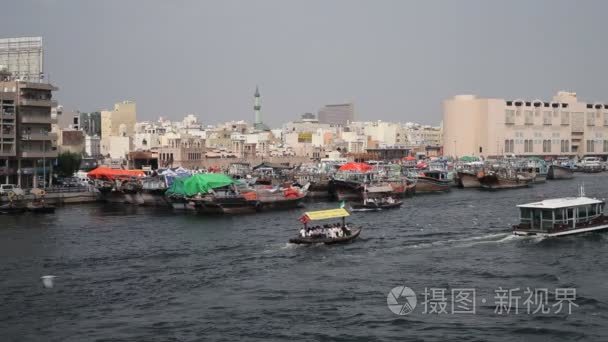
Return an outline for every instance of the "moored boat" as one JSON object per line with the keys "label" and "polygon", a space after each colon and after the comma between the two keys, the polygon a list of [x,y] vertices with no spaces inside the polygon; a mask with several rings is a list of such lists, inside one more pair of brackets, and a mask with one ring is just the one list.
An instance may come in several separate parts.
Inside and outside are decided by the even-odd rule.
{"label": "moored boat", "polygon": [[481,184],[476,173],[472,171],[459,171],[457,174],[459,186],[463,188],[480,188]]}
{"label": "moored boat", "polygon": [[572,168],[564,166],[553,164],[555,165],[550,165],[547,175],[547,179],[552,180],[570,179],[574,177],[574,174]]}
{"label": "moored boat", "polygon": [[447,172],[438,170],[423,171],[421,174],[417,176],[416,189],[416,193],[443,192],[450,190],[450,181],[447,176]]}
{"label": "moored boat", "polygon": [[[300,229],[300,234],[295,238],[289,239],[289,243],[310,245],[313,244],[324,244],[328,245],[337,244],[349,243],[356,239],[360,234],[362,228],[354,228],[345,222],[345,218],[350,215],[344,208],[335,209],[307,212],[298,219],[303,223],[304,227]],[[342,222],[333,224],[320,226],[311,227],[309,223],[316,221],[335,219],[340,217]]]}
{"label": "moored boat", "polygon": [[581,189],[581,195],[577,197],[549,199],[538,202],[530,203],[516,206],[520,209],[520,224],[513,226],[513,234],[523,236],[536,236],[553,237],[577,234],[595,231],[608,230],[608,217],[604,216],[605,201],[597,199],[585,197]]}
{"label": "moored boat", "polygon": [[482,173],[478,178],[482,188],[487,189],[495,190],[502,189],[509,189],[527,187],[531,184],[534,178],[530,175],[525,175],[517,173],[510,169],[508,170],[491,171]]}

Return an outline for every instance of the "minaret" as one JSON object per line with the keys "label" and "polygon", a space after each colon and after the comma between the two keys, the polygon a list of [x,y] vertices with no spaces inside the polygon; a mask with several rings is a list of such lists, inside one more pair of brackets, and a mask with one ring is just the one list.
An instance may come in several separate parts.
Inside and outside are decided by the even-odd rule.
{"label": "minaret", "polygon": [[254,94],[254,112],[255,116],[254,125],[256,128],[260,127],[262,123],[260,109],[261,111],[260,96],[260,95],[258,87],[256,85],[256,90]]}

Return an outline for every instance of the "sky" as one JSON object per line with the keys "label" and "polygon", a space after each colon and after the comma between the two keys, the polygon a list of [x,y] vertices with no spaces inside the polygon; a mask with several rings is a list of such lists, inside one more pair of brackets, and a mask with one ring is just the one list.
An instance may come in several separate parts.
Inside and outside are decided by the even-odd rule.
{"label": "sky", "polygon": [[176,120],[193,112],[205,125],[231,120],[253,120],[253,94],[258,84],[262,97],[262,115],[265,123],[276,127],[307,112],[315,113],[325,104],[353,102],[357,120],[411,121],[438,125],[442,116],[442,100],[458,94],[476,94],[480,96],[501,98],[550,99],[559,90],[575,91],[582,100],[608,102],[606,91],[608,46],[605,19],[608,9],[608,1],[563,1],[559,0],[513,1],[459,1],[255,0],[243,1],[129,0],[21,0],[4,2],[0,16],[0,37],[42,36],[45,50],[45,71],[60,89],[55,96],[65,108],[89,111],[111,108],[116,101],[133,100],[137,102],[138,120],[152,120],[161,116]]}

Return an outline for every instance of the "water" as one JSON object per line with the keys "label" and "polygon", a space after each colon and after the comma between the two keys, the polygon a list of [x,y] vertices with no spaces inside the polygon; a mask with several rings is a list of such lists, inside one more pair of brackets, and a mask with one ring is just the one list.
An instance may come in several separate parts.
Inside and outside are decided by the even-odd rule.
{"label": "water", "polygon": [[[422,195],[407,199],[402,209],[376,213],[354,213],[351,219],[365,227],[359,240],[350,245],[303,247],[286,243],[296,232],[302,209],[233,217],[207,217],[190,214],[175,214],[168,210],[99,204],[60,207],[54,215],[0,217],[0,333],[2,341],[143,341],[250,340],[433,341],[459,340],[468,341],[608,341],[608,284],[608,234],[596,233],[557,239],[515,238],[508,231],[517,220],[516,204],[542,199],[576,194],[578,185],[584,181],[588,196],[604,197],[608,192],[605,175],[580,175],[570,181],[555,181],[525,189],[496,192],[457,189],[444,195]],[[576,288],[578,294],[571,314],[527,314],[520,301],[518,314],[499,315],[495,313],[495,290],[501,288],[549,288],[549,304],[554,304],[554,289],[559,287]],[[424,314],[422,305],[424,288],[476,288],[476,314],[452,314],[449,299],[446,314]],[[395,315],[387,308],[387,295],[392,288],[405,285],[418,293],[418,307],[408,316]],[[43,288],[40,276],[57,275],[53,289]],[[308,209],[335,208],[336,203],[307,204]]]}

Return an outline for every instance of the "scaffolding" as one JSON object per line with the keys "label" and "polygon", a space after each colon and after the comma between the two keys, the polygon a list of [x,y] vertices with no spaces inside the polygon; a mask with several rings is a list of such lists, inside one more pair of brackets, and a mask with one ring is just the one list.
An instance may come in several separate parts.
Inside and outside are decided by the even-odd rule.
{"label": "scaffolding", "polygon": [[19,38],[8,38],[0,39],[0,68],[3,68],[11,74],[14,79],[31,82],[40,82],[44,79],[43,68],[43,54],[42,37],[21,37]]}

